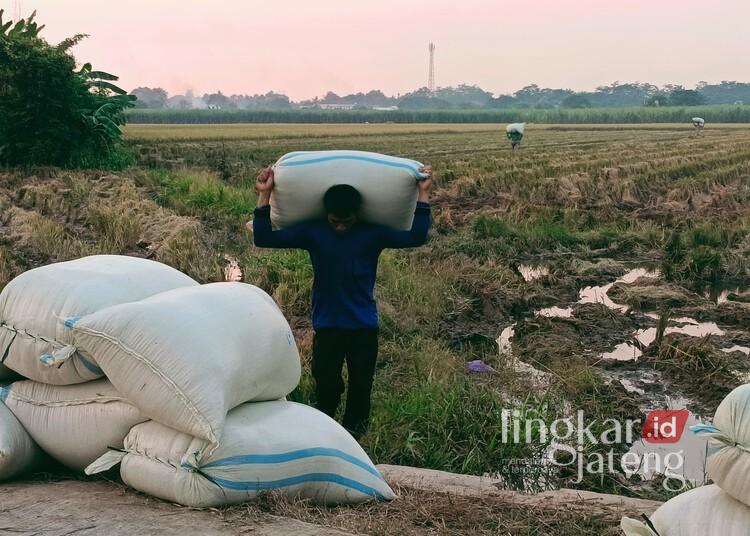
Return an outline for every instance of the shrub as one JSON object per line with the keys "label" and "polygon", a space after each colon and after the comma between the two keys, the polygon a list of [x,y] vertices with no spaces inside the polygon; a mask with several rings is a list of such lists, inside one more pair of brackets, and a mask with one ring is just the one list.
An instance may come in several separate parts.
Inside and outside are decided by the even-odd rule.
{"label": "shrub", "polygon": [[116,147],[121,135],[120,127],[125,121],[123,110],[132,104],[134,98],[113,84],[117,77],[101,71],[94,71],[88,62],[76,71],[76,60],[68,50],[87,36],[79,34],[54,46],[39,36],[43,27],[34,22],[35,14],[16,22],[3,22],[0,9],[0,141],[0,165],[57,165],[69,167],[124,167],[130,160]]}

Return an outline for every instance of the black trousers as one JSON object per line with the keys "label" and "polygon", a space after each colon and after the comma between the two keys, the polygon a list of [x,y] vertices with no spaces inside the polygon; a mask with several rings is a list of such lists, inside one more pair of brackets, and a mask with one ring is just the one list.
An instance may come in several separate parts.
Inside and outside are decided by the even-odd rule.
{"label": "black trousers", "polygon": [[342,329],[331,328],[315,330],[313,342],[312,372],[315,382],[315,407],[333,418],[339,405],[344,388],[342,369],[345,360],[347,364],[348,380],[347,402],[342,424],[355,438],[359,438],[367,429],[369,418],[372,386],[378,350],[378,329]]}

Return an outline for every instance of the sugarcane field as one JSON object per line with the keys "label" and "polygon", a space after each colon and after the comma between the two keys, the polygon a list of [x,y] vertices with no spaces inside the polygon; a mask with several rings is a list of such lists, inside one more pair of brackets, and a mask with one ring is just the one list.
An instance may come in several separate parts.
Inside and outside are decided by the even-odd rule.
{"label": "sugarcane field", "polygon": [[[138,0],[118,13],[104,2],[7,1],[0,11],[0,535],[280,535],[745,536],[750,524],[750,82],[727,81],[750,68],[737,46],[750,41],[739,24],[750,8],[738,0],[703,8],[706,20],[737,20],[720,31],[704,25],[691,0],[679,14],[662,7],[546,3],[544,12],[513,3],[383,2],[256,5],[231,1],[208,5]],[[662,41],[619,43],[615,36],[679,34],[705,27],[670,58]],[[550,34],[522,47],[522,23],[533,15]],[[577,31],[596,35],[613,57],[607,60]],[[692,61],[712,42],[716,64]],[[662,27],[627,25],[648,12]],[[501,36],[492,28],[502,20],[518,22]],[[391,8],[412,25],[395,28]]]}

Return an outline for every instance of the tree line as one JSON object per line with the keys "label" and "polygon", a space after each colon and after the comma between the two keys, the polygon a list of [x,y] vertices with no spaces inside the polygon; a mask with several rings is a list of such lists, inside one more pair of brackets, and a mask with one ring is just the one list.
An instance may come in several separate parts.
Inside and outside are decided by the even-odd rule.
{"label": "tree line", "polygon": [[284,94],[273,92],[249,95],[242,94],[226,95],[219,91],[198,96],[189,91],[185,94],[169,96],[163,88],[138,87],[130,93],[138,98],[134,106],[141,108],[246,110],[290,110],[294,109],[343,107],[356,109],[395,108],[403,110],[543,109],[558,108],[598,108],[646,106],[655,107],[669,107],[729,104],[750,104],[750,83],[723,81],[716,84],[701,81],[693,90],[672,83],[661,87],[646,83],[614,83],[597,87],[593,92],[578,92],[568,89],[543,88],[533,83],[511,94],[497,96],[475,85],[438,88],[434,91],[421,88],[403,95],[388,96],[379,90],[340,95],[330,91],[323,96],[295,102]]}

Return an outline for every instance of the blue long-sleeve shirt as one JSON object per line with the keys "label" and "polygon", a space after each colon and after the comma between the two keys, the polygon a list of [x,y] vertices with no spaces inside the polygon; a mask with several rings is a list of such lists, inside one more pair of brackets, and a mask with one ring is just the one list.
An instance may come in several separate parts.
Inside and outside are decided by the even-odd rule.
{"label": "blue long-sleeve shirt", "polygon": [[430,205],[418,201],[412,226],[409,231],[401,231],[380,225],[358,222],[347,232],[338,234],[326,220],[306,222],[284,229],[273,231],[270,216],[270,206],[255,208],[253,224],[254,242],[257,247],[278,248],[300,248],[308,251],[313,265],[314,277],[312,297],[314,329],[333,328],[355,329],[362,328],[376,328],[378,324],[377,306],[373,295],[379,255],[385,248],[401,248],[416,247],[425,243],[430,225]]}

